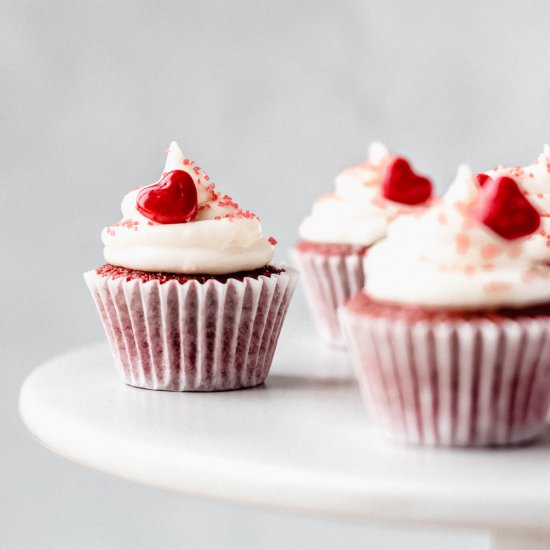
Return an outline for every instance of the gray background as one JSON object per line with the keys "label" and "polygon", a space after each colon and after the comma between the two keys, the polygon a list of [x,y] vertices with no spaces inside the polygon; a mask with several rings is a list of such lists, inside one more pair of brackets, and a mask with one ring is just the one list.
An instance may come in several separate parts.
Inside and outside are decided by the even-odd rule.
{"label": "gray background", "polygon": [[[431,533],[332,522],[191,499],[138,486],[73,465],[41,449],[23,428],[17,414],[17,394],[22,381],[37,363],[67,349],[102,337],[100,326],[80,273],[101,263],[100,229],[118,218],[120,199],[129,188],[156,180],[162,167],[165,148],[173,138],[210,173],[218,185],[261,216],[265,233],[279,238],[279,259],[296,238],[296,228],[315,196],[330,189],[336,172],[362,158],[369,140],[379,139],[412,159],[416,169],[432,176],[441,190],[449,183],[459,162],[469,161],[475,169],[531,161],[549,138],[550,111],[550,14],[547,2],[395,2],[200,2],[169,1],[76,2],[0,2],[0,159],[1,356],[0,547],[8,549],[195,549],[392,548],[487,548],[488,539],[482,535]],[[304,312],[300,292],[290,314],[297,320]]]}

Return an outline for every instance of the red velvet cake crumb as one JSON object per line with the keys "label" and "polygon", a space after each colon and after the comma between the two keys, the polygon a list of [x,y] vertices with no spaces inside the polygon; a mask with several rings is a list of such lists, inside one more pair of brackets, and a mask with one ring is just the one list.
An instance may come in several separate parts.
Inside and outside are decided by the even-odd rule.
{"label": "red velvet cake crumb", "polygon": [[215,280],[224,283],[231,279],[236,279],[241,281],[245,278],[252,278],[256,279],[261,276],[269,277],[272,275],[278,275],[286,270],[269,265],[263,267],[255,270],[232,273],[220,275],[198,274],[179,274],[160,272],[148,272],[139,270],[135,270],[110,264],[106,264],[96,269],[96,273],[101,276],[113,279],[123,278],[127,281],[140,279],[143,283],[156,280],[161,284],[174,280],[181,284],[194,280],[202,284],[210,280]]}
{"label": "red velvet cake crumb", "polygon": [[365,255],[370,246],[366,246],[350,244],[328,243],[321,243],[304,240],[300,240],[295,247],[301,252],[312,252],[327,256],[345,256],[354,254]]}
{"label": "red velvet cake crumb", "polygon": [[414,322],[427,321],[433,322],[446,321],[479,321],[486,320],[494,322],[501,322],[512,319],[530,317],[550,316],[550,303],[520,308],[505,308],[490,310],[439,309],[422,306],[406,305],[377,301],[361,291],[346,303],[346,307],[351,311],[358,314],[365,314],[372,317],[398,321]]}

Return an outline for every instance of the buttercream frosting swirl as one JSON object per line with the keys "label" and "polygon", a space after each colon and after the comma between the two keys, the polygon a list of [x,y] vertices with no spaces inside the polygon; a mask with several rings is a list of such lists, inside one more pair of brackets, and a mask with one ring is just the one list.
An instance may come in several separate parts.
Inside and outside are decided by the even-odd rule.
{"label": "buttercream frosting swirl", "polygon": [[366,280],[365,291],[375,299],[395,303],[440,308],[477,310],[507,307],[519,308],[550,302],[550,268],[535,262],[526,250],[525,239],[505,240],[471,217],[469,208],[479,195],[479,187],[466,166],[462,166],[454,182],[445,196],[417,215],[404,215],[391,224],[386,238],[371,249],[365,259]]}
{"label": "buttercream frosting swirl", "polygon": [[541,224],[539,230],[528,237],[525,246],[527,253],[536,260],[546,263],[550,263],[550,146],[545,145],[543,151],[535,162],[527,166],[516,166],[512,167],[500,166],[486,172],[493,179],[504,176],[510,177],[516,181],[530,201],[541,214]]}
{"label": "buttercream frosting swirl", "polygon": [[273,258],[273,239],[264,238],[259,220],[252,212],[242,210],[229,196],[220,194],[205,173],[184,155],[176,143],[172,142],[169,148],[163,174],[176,170],[184,170],[192,176],[197,190],[198,214],[192,222],[165,224],[157,223],[140,214],[136,206],[137,197],[142,188],[134,189],[125,196],[122,202],[122,220],[104,229],[102,233],[105,260],[111,264],[145,271],[190,274],[206,274],[217,275],[256,269],[267,265]]}
{"label": "buttercream frosting swirl", "polygon": [[357,165],[349,167],[337,176],[335,184],[335,192],[320,196],[314,203],[311,214],[302,221],[299,230],[300,237],[304,240],[321,243],[350,244],[368,246],[383,238],[387,231],[390,221],[403,211],[410,211],[411,207],[388,200],[381,195],[381,188],[385,170],[394,157],[383,144],[374,141],[369,148],[367,160]]}

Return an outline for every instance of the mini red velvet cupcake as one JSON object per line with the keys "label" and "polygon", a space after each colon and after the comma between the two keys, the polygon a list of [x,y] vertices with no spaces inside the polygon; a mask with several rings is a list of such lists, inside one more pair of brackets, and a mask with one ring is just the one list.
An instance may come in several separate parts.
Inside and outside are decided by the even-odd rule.
{"label": "mini red velvet cupcake", "polygon": [[350,300],[340,312],[364,398],[374,424],[389,437],[411,443],[448,446],[481,446],[520,444],[542,435],[550,401],[550,268],[534,262],[525,249],[525,238],[539,228],[540,216],[510,177],[498,178],[489,182],[481,189],[466,169],[462,169],[445,198],[417,216],[404,216],[392,223],[387,238],[373,247],[366,259],[369,274],[364,291]]}
{"label": "mini red velvet cupcake", "polygon": [[157,390],[182,391],[213,391],[245,388],[261,384],[268,374],[284,318],[295,286],[296,274],[291,269],[271,265],[275,240],[263,238],[259,221],[255,214],[242,210],[229,196],[220,194],[205,173],[183,155],[177,144],[171,143],[162,177],[157,183],[136,189],[127,194],[122,203],[123,220],[103,230],[104,253],[107,264],[84,275],[99,311],[122,380],[130,385]]}
{"label": "mini red velvet cupcake", "polygon": [[292,256],[302,276],[307,299],[317,329],[321,337],[329,343],[338,346],[345,345],[337,313],[337,308],[361,289],[364,281],[363,259],[369,247],[386,235],[388,224],[400,213],[426,204],[432,193],[430,180],[414,173],[405,159],[394,156],[380,143],[373,143],[369,150],[368,160],[347,169],[336,178],[336,192],[321,196],[315,203],[311,214],[300,225],[300,240],[294,248]]}

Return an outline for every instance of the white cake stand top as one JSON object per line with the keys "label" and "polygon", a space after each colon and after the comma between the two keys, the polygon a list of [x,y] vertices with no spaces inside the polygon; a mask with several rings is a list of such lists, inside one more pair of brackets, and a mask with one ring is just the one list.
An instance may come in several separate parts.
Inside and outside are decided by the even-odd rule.
{"label": "white cake stand top", "polygon": [[444,450],[403,447],[381,440],[369,425],[345,352],[328,350],[306,332],[286,327],[267,384],[253,389],[221,393],[165,393],[132,388],[120,383],[105,344],[83,348],[52,360],[32,373],[22,388],[20,406],[23,419],[33,434],[47,447],[65,457],[91,467],[144,484],[195,495],[338,516],[411,525],[415,524],[546,532],[550,527],[550,433],[536,446],[505,450]]}

